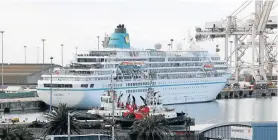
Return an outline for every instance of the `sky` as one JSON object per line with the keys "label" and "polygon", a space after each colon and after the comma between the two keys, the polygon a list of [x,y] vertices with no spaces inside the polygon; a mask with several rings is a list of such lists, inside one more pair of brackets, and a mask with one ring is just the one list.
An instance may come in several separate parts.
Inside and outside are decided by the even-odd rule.
{"label": "sky", "polygon": [[[235,11],[245,0],[0,0],[0,31],[4,29],[4,63],[24,63],[24,46],[26,46],[27,63],[42,63],[42,38],[46,39],[45,46],[45,63],[50,63],[50,56],[54,57],[53,62],[57,64],[61,64],[61,44],[64,44],[64,63],[69,64],[73,57],[76,46],[79,50],[88,50],[97,48],[97,35],[102,40],[105,33],[109,34],[113,32],[115,28],[118,24],[125,24],[126,28],[130,35],[131,46],[135,48],[153,48],[154,44],[161,43],[164,49],[173,37],[174,41],[174,45],[182,43],[184,48],[187,47],[186,41],[182,39],[188,38],[188,33],[192,34],[196,26],[204,28],[205,22],[220,21]],[[202,47],[210,51],[214,51],[217,44],[220,46],[220,54],[223,59],[224,53],[224,43],[223,39],[217,39],[213,41],[208,41],[200,43]],[[251,14],[254,10],[254,5],[251,4],[237,16],[240,18]]]}

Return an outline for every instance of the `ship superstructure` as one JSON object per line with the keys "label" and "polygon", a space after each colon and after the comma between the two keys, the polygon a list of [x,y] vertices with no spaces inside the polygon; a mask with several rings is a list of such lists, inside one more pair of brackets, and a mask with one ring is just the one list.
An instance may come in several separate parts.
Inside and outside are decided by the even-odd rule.
{"label": "ship superstructure", "polygon": [[[55,69],[52,73],[52,105],[56,106],[60,103],[67,103],[68,107],[84,108],[88,108],[100,105],[100,98],[102,94],[112,86],[117,92],[123,94],[123,99],[126,99],[129,94],[133,95],[137,99],[145,95],[149,87],[152,87],[161,94],[164,98],[163,104],[171,104],[195,102],[205,102],[214,100],[219,92],[223,89],[230,75],[226,64],[217,54],[213,55],[197,46],[193,45],[189,51],[163,51],[158,48],[154,49],[139,50],[130,48],[130,43],[129,36],[124,25],[119,25],[110,37],[105,37],[104,44],[104,48],[100,50],[92,50],[85,53],[79,53],[75,56],[75,60],[67,67],[60,69]],[[50,80],[51,74],[44,74],[38,82],[37,92],[40,98],[49,105],[50,99],[50,91],[51,87]],[[139,99],[137,104],[144,104]]]}

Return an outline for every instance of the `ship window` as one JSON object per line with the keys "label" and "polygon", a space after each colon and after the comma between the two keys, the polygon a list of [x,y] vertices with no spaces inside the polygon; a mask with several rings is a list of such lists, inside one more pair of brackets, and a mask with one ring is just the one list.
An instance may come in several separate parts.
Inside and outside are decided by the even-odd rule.
{"label": "ship window", "polygon": [[72,84],[65,84],[65,87],[68,88],[72,88]]}
{"label": "ship window", "polygon": [[44,84],[44,87],[50,87],[50,84]]}
{"label": "ship window", "polygon": [[[71,87],[73,86],[69,84],[67,84],[63,85],[65,84],[52,84],[52,87],[57,88]],[[44,84],[44,87],[51,87],[51,84]],[[68,86],[69,85],[71,86]]]}
{"label": "ship window", "polygon": [[94,84],[90,84],[90,88],[94,88]]}
{"label": "ship window", "polygon": [[52,84],[52,87],[57,88],[59,84]]}
{"label": "ship window", "polygon": [[63,88],[64,86],[64,84],[58,84],[58,88]]}
{"label": "ship window", "polygon": [[84,88],[88,88],[88,84],[81,84],[81,87]]}

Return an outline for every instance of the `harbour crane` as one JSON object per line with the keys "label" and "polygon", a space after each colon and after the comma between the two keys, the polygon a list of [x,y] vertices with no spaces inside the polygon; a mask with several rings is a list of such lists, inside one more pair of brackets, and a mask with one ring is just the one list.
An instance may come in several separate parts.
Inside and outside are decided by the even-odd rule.
{"label": "harbour crane", "polygon": [[[256,0],[254,1],[255,5],[255,9],[254,16],[254,17],[248,20],[240,19],[236,16],[243,10],[252,3],[252,0],[246,0],[245,2],[223,21],[217,22],[205,22],[205,30],[198,27],[196,29],[196,41],[203,41],[208,39],[221,38],[225,38],[225,58],[226,62],[230,67],[234,69],[235,80],[231,82],[238,83],[239,81],[239,74],[241,70],[247,68],[252,70],[254,78],[256,83],[264,83],[268,80],[266,66],[269,72],[268,75],[272,76],[271,75],[272,70],[273,66],[277,64],[277,52],[275,48],[277,43],[277,36],[270,42],[267,40],[269,35],[275,34],[275,31],[272,29],[277,29],[277,17],[271,17],[270,12],[272,11],[275,0],[264,0],[266,1]],[[251,48],[252,50],[252,63],[248,62],[243,58],[246,54],[247,50]],[[233,41],[230,41],[230,53],[228,49],[229,45],[229,38],[233,38]],[[232,48],[232,43],[234,43],[234,48]],[[248,41],[249,37],[251,41]]]}

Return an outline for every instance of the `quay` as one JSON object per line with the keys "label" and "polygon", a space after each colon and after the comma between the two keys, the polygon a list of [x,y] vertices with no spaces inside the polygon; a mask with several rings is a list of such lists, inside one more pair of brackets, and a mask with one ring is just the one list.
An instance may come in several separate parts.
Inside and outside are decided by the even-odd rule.
{"label": "quay", "polygon": [[32,110],[37,110],[43,108],[44,104],[45,105],[39,98],[40,97],[30,97],[26,98],[18,98],[4,99],[0,99],[0,111],[3,112],[17,111]]}
{"label": "quay", "polygon": [[277,96],[277,88],[270,88],[266,89],[231,89],[223,90],[217,95],[216,99],[221,99],[238,98],[255,98],[262,97],[273,96]]}

